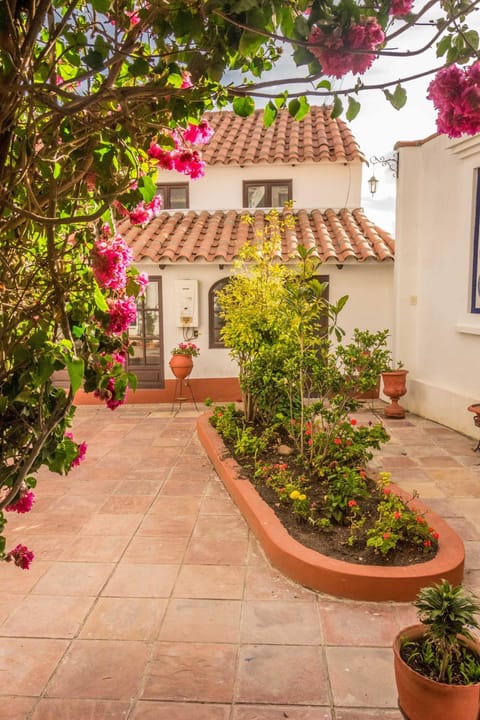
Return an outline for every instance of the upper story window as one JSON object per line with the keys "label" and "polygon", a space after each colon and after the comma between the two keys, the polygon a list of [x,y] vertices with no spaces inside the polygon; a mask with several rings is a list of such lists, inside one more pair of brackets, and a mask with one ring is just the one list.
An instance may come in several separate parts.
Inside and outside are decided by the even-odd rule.
{"label": "upper story window", "polygon": [[292,180],[277,180],[273,181],[244,181],[243,186],[243,207],[248,208],[266,208],[270,207],[279,208],[283,207],[286,202],[292,200]]}
{"label": "upper story window", "polygon": [[189,207],[189,187],[188,183],[174,183],[170,184],[161,184],[157,185],[157,192],[163,197],[163,203],[162,207],[165,209],[184,209]]}
{"label": "upper story window", "polygon": [[221,330],[224,324],[224,320],[219,316],[220,308],[218,301],[217,293],[225,286],[229,279],[230,278],[223,278],[212,285],[209,291],[209,348],[224,348],[225,346],[221,337]]}
{"label": "upper story window", "polygon": [[476,168],[476,183],[475,206],[475,217],[472,261],[471,310],[472,313],[480,314],[480,168]]}

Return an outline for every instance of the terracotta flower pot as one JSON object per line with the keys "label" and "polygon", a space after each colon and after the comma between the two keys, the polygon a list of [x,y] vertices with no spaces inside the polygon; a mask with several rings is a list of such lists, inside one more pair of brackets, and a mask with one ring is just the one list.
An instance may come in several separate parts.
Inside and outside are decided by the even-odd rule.
{"label": "terracotta flower pot", "polygon": [[175,354],[170,358],[169,365],[173,373],[177,379],[184,379],[188,377],[191,372],[193,368],[193,358],[191,355],[187,355]]}
{"label": "terracotta flower pot", "polygon": [[[477,720],[479,716],[480,698],[480,684],[462,685],[451,685],[435,681],[425,677],[412,669],[400,656],[400,648],[403,639],[416,640],[421,638],[425,631],[425,625],[417,624],[403,629],[396,637],[393,645],[395,678],[398,694],[398,703],[400,709],[407,720]],[[474,642],[465,639],[465,644],[476,653],[480,653],[480,647]]]}
{"label": "terracotta flower pot", "polygon": [[406,370],[397,370],[393,371],[382,372],[383,392],[391,399],[391,403],[386,407],[384,412],[385,416],[393,418],[405,418],[405,409],[398,404],[398,399],[407,393],[406,383],[406,376],[409,372]]}

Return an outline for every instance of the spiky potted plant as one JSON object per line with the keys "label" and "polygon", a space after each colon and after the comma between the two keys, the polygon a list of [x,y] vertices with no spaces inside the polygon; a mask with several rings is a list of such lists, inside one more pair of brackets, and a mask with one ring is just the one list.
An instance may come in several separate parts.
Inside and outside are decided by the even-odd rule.
{"label": "spiky potted plant", "polygon": [[394,664],[399,706],[404,716],[409,720],[477,720],[480,716],[480,645],[471,631],[480,627],[475,615],[480,611],[480,601],[461,585],[453,586],[445,579],[438,584],[421,589],[413,605],[417,608],[420,624],[407,627],[398,634],[394,642]]}

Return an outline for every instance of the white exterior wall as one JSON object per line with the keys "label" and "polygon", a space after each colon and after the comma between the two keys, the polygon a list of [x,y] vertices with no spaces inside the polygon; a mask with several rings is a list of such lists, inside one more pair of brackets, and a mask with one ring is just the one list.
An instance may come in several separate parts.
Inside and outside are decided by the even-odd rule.
{"label": "white exterior wall", "polygon": [[399,146],[400,170],[397,188],[396,254],[395,271],[395,353],[409,371],[407,382],[408,392],[401,402],[408,409],[473,437],[477,437],[472,414],[465,409],[472,403],[480,401],[480,315],[469,313],[474,219],[475,168],[480,167],[480,135],[473,138],[451,140],[444,136],[438,136],[418,146]]}
{"label": "white exterior wall", "polygon": [[[242,167],[234,166],[215,166],[207,167],[203,178],[189,182],[190,208],[194,210],[218,210],[239,209],[243,207],[243,181],[254,180],[292,180],[292,190],[295,207],[304,209],[315,208],[321,209],[358,208],[361,203],[361,164],[324,162],[296,165],[255,165]],[[183,179],[176,173],[165,171],[159,173],[159,182],[166,183],[178,182]]]}
{"label": "white exterior wall", "polygon": [[[198,338],[193,340],[201,348],[201,354],[195,361],[192,378],[223,378],[236,377],[237,373],[236,365],[229,357],[227,349],[209,349],[209,320],[208,297],[211,286],[220,279],[227,277],[231,274],[231,266],[226,265],[221,270],[218,264],[210,264],[203,262],[195,263],[177,263],[168,265],[162,270],[152,264],[139,264],[139,268],[148,272],[150,276],[162,277],[164,363],[167,380],[169,376],[168,362],[171,350],[174,346],[183,340],[183,330],[176,326],[175,280],[197,280],[199,292],[199,313]],[[331,302],[335,302],[344,295],[349,295],[349,301],[340,315],[339,324],[346,332],[347,338],[350,337],[355,327],[375,331],[391,327],[393,319],[393,262],[387,262],[380,265],[378,263],[346,264],[340,270],[335,264],[326,264],[320,267],[320,274],[329,276],[329,294]]]}

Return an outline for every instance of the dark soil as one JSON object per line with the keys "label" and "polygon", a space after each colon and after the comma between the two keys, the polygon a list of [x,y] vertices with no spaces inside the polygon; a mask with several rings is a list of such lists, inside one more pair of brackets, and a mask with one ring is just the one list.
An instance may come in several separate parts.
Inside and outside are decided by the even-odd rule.
{"label": "dark soil", "polygon": [[[480,678],[480,660],[479,656],[468,648],[462,645],[460,649],[461,654],[459,658],[451,658],[449,678],[442,681],[452,685],[467,685],[473,682],[479,682]],[[424,657],[423,647],[427,644],[425,639],[405,642],[401,647],[400,652],[402,659],[408,664],[411,669],[428,678],[438,681],[438,678],[435,666],[439,660],[439,653],[434,650],[432,654],[432,659],[430,663],[425,662]],[[474,666],[476,671],[467,678],[465,676],[465,669]]]}
{"label": "dark soil", "polygon": [[[365,525],[357,531],[357,543],[353,546],[349,545],[350,527],[334,525],[327,529],[313,527],[292,512],[290,507],[281,503],[275,491],[263,482],[254,479],[252,457],[236,456],[232,445],[223,440],[229,452],[241,467],[241,474],[253,484],[263,499],[272,509],[290,535],[304,546],[331,557],[355,564],[385,566],[405,566],[427,561],[433,558],[437,552],[437,548],[421,549],[417,546],[399,545],[396,549],[385,556],[366,546],[367,532],[374,524],[377,514],[376,510],[380,497],[376,484],[372,481],[368,481],[371,494],[367,499],[357,501],[363,514],[367,519]],[[292,455],[287,457],[280,455],[276,446],[260,458],[268,464],[287,463],[291,471],[295,472],[296,460]],[[308,497],[320,505],[327,488],[317,481],[308,487]]]}

